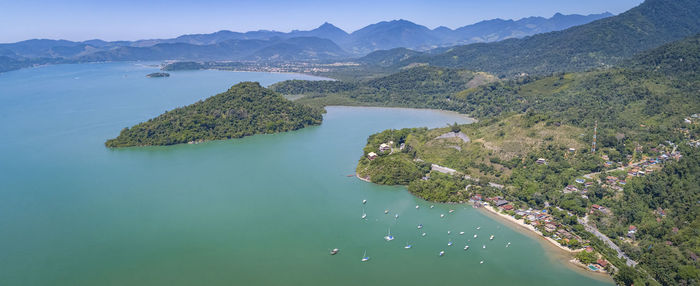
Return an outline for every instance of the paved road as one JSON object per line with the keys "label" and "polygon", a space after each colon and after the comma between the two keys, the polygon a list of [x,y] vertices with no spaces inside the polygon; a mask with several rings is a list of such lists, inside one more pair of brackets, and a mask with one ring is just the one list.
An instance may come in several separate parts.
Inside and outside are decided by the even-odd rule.
{"label": "paved road", "polygon": [[633,267],[637,265],[638,263],[630,258],[609,238],[603,234],[595,227],[588,224],[586,220],[578,218],[578,222],[584,226],[586,230],[590,232],[603,241],[607,245],[618,253],[618,258],[624,258],[627,265]]}

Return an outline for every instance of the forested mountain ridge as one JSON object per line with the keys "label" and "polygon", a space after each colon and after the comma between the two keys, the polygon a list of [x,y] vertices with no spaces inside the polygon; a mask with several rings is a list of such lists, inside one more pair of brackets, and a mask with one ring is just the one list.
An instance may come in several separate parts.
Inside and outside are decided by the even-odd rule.
{"label": "forested mountain ridge", "polygon": [[329,23],[325,23],[317,28],[306,31],[294,30],[288,33],[276,31],[261,30],[246,32],[235,32],[224,30],[212,33],[183,35],[172,39],[149,39],[133,41],[113,41],[91,40],[80,42],[64,40],[35,39],[12,43],[0,44],[0,55],[12,59],[12,61],[0,61],[0,72],[11,70],[43,63],[67,63],[99,61],[155,60],[212,61],[260,61],[277,63],[291,61],[330,61],[358,57],[379,49],[406,48],[425,50],[473,42],[494,41],[507,38],[520,37],[553,30],[557,30],[610,16],[610,13],[586,15],[564,15],[558,14],[551,18],[531,17],[515,20],[503,20],[499,19],[484,21],[453,30],[445,27],[431,29],[405,20],[387,21],[372,24],[350,34]]}
{"label": "forested mountain ridge", "polygon": [[243,82],[233,86],[227,91],[190,105],[174,109],[147,121],[122,130],[116,138],[106,141],[105,146],[110,147],[119,147],[161,145],[170,145],[183,143],[236,138],[257,134],[281,132],[300,129],[307,126],[320,124],[322,120],[322,111],[305,106],[289,101],[278,94],[261,86],[256,82]]}
{"label": "forested mountain ridge", "polygon": [[648,0],[622,14],[564,30],[536,35],[522,39],[511,39],[493,43],[474,44],[455,47],[442,54],[417,56],[404,61],[399,65],[407,65],[413,63],[427,63],[431,65],[466,69],[510,76],[523,73],[530,74],[548,74],[554,72],[584,71],[593,68],[616,65],[635,54],[700,32],[700,2],[695,0]]}

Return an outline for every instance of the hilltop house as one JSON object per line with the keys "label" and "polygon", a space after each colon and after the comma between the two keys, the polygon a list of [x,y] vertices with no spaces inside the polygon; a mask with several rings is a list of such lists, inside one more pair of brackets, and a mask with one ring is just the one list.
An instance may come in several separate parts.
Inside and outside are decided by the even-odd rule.
{"label": "hilltop house", "polygon": [[379,148],[380,153],[381,152],[390,151],[391,149],[390,145],[386,144],[387,143],[382,143]]}
{"label": "hilltop house", "polygon": [[367,158],[370,160],[372,160],[378,157],[378,155],[374,152],[370,152],[369,154],[368,152]]}

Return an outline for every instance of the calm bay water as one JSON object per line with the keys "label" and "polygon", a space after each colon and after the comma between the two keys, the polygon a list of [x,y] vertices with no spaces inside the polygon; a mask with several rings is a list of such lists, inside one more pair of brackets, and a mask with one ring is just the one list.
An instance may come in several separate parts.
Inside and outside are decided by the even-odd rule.
{"label": "calm bay water", "polygon": [[[251,80],[267,85],[281,80],[312,78],[303,75],[211,71],[173,72],[170,78],[148,79],[143,76],[157,69],[132,63],[111,63],[51,66],[0,74],[0,285],[351,285],[364,284],[425,285],[459,283],[470,285],[611,285],[578,273],[551,256],[540,242],[463,205],[434,205],[413,197],[400,187],[376,186],[345,175],[352,174],[368,135],[389,128],[426,126],[435,127],[468,120],[455,114],[425,110],[330,107],[322,125],[293,132],[201,144],[109,150],[102,143],[122,129],[168,110],[219,93],[237,82]],[[392,243],[382,240],[389,227],[396,238]],[[361,220],[363,198],[368,219]],[[340,248],[339,255],[329,256],[329,249]],[[364,250],[372,260],[360,262]],[[445,257],[437,257],[440,250],[446,250]],[[408,250],[402,247],[408,242],[414,246]]]}

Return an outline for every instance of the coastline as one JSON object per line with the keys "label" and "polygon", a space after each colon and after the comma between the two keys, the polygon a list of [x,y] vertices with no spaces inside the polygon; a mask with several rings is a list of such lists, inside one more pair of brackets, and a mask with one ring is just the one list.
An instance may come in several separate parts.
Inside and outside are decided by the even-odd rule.
{"label": "coastline", "polygon": [[525,223],[523,219],[518,220],[513,217],[509,215],[505,214],[499,212],[491,206],[487,206],[479,207],[476,209],[484,209],[486,212],[494,215],[512,223],[520,227],[528,230],[536,234],[541,238],[549,242],[550,244],[567,253],[574,254],[584,249],[573,250],[567,247],[563,246],[559,243],[553,239],[548,237],[543,236],[541,232],[539,231],[533,226]]}
{"label": "coastline", "polygon": [[468,120],[470,122],[460,124],[471,124],[479,122],[477,118],[471,117],[467,114],[461,113],[455,111],[430,108],[405,107],[397,106],[387,106],[365,105],[327,105],[323,108],[332,107],[352,107],[371,108],[392,109],[415,110],[424,110],[442,113],[447,114],[457,115],[463,118]]}
{"label": "coastline", "polygon": [[551,238],[544,236],[531,225],[525,224],[523,220],[516,220],[515,218],[497,211],[490,206],[483,206],[476,209],[484,209],[481,211],[488,216],[502,221],[506,221],[519,227],[512,228],[517,231],[521,231],[526,235],[531,236],[537,236],[536,240],[541,242],[542,244],[549,253],[552,258],[561,261],[567,261],[566,266],[571,269],[583,275],[587,275],[599,279],[606,281],[613,282],[612,277],[606,272],[595,272],[588,269],[587,267],[574,259],[572,255],[584,249],[572,250],[563,246]]}

